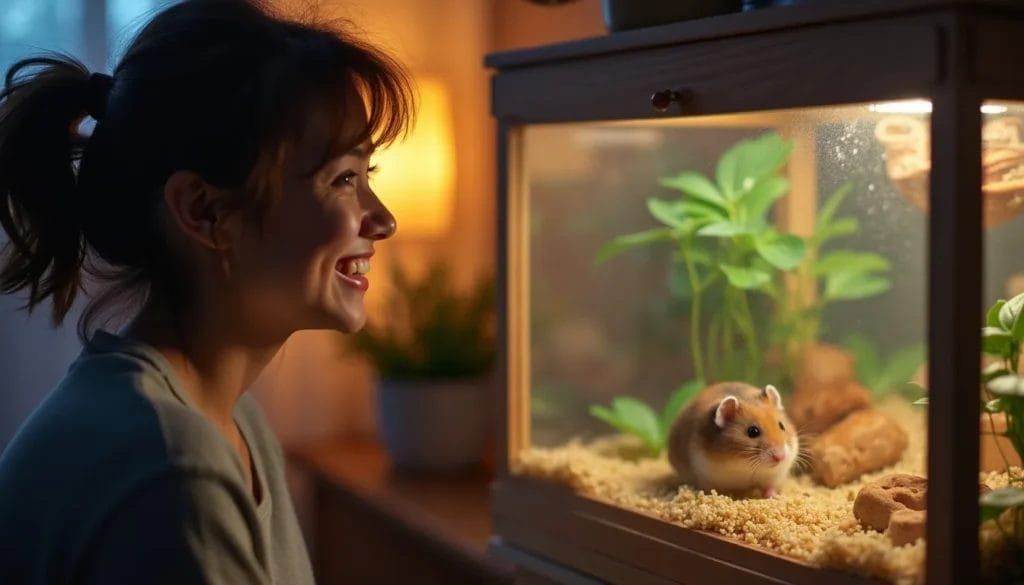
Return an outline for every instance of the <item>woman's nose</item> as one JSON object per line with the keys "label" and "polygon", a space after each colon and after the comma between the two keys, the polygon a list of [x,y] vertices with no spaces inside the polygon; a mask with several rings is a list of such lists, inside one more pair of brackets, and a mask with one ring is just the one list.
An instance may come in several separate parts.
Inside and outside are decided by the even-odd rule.
{"label": "woman's nose", "polygon": [[397,223],[396,219],[390,211],[377,199],[376,204],[370,212],[365,216],[361,227],[361,231],[360,235],[365,238],[373,240],[381,240],[393,236],[397,228]]}

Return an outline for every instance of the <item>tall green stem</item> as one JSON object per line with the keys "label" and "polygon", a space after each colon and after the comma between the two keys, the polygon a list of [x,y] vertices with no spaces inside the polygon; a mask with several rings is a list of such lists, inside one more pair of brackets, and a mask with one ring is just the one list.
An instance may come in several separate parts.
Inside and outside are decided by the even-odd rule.
{"label": "tall green stem", "polygon": [[687,269],[692,295],[690,322],[690,344],[694,365],[695,374],[698,380],[706,381],[705,375],[700,336],[700,318],[702,289],[695,265],[685,245],[680,248]]}
{"label": "tall green stem", "polygon": [[738,291],[738,301],[737,324],[748,348],[747,371],[748,381],[754,382],[757,375],[757,369],[761,361],[761,353],[758,345],[755,328],[746,293],[743,291]]}

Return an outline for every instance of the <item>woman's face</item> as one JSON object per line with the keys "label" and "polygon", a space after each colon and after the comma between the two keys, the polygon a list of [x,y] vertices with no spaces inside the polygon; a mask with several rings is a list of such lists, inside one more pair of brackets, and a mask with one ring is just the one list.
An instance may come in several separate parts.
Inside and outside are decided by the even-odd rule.
{"label": "woman's face", "polygon": [[[302,138],[285,158],[281,193],[264,220],[261,230],[249,228],[237,248],[229,279],[236,284],[242,319],[265,335],[286,336],[299,329],[331,329],[349,333],[359,330],[366,321],[364,298],[370,283],[368,275],[375,243],[395,234],[396,220],[369,186],[371,144],[367,141],[323,163],[323,155],[335,137],[326,135],[329,125],[321,115],[311,115]],[[358,130],[361,117],[348,125]]]}

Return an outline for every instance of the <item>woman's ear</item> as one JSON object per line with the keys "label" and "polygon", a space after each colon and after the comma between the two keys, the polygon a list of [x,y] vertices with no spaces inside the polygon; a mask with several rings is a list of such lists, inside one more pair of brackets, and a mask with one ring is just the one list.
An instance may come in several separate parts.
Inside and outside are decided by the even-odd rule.
{"label": "woman's ear", "polygon": [[168,213],[187,239],[206,249],[215,250],[225,250],[231,248],[233,241],[229,226],[226,202],[227,192],[212,186],[195,172],[182,170],[171,173],[164,186],[164,199]]}

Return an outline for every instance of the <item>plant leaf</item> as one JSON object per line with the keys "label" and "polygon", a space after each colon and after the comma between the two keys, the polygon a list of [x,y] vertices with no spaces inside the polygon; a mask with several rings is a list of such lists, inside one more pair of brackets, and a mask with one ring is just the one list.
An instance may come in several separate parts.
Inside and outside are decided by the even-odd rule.
{"label": "plant leaf", "polygon": [[984,327],[982,330],[982,351],[988,355],[1003,356],[1009,351],[1013,338],[1011,334],[1001,328],[993,327]]}
{"label": "plant leaf", "polygon": [[986,318],[986,325],[992,327],[1000,327],[1002,326],[999,318],[1000,312],[1007,301],[1000,299],[995,302],[988,312]]}
{"label": "plant leaf", "polygon": [[877,393],[881,390],[878,384],[878,380],[882,372],[881,360],[876,345],[863,335],[851,335],[845,341],[843,345],[853,354],[855,371],[860,382],[869,388],[873,393]]}
{"label": "plant leaf", "polygon": [[891,285],[889,280],[883,277],[859,272],[847,271],[830,274],[826,280],[825,297],[831,300],[853,300],[862,299],[877,295],[888,290]]}
{"label": "plant leaf", "polygon": [[917,400],[912,403],[914,405],[928,405],[928,397],[924,397]]}
{"label": "plant leaf", "polygon": [[769,273],[756,268],[735,266],[726,264],[722,264],[718,266],[732,285],[738,288],[746,290],[758,289],[770,281],[771,277]]}
{"label": "plant leaf", "polygon": [[981,522],[997,517],[1005,510],[1019,506],[1024,505],[1024,489],[1013,487],[1006,487],[989,491],[981,494],[979,499]]}
{"label": "plant leaf", "polygon": [[775,132],[767,132],[758,137],[739,141],[725,152],[720,159],[716,168],[716,179],[723,195],[730,200],[735,200],[753,188],[757,181],[777,171],[787,160],[792,150],[792,144],[784,140]]}
{"label": "plant leaf", "polygon": [[661,423],[663,442],[667,437],[672,424],[683,407],[691,401],[704,387],[704,383],[700,380],[692,380],[678,387],[670,397],[661,416]]}
{"label": "plant leaf", "polygon": [[999,413],[1004,411],[1006,404],[999,398],[997,398],[986,402],[982,400],[981,411],[989,413]]}
{"label": "plant leaf", "polygon": [[1014,374],[998,377],[988,382],[987,387],[990,392],[1003,396],[1024,396],[1024,378]]}
{"label": "plant leaf", "polygon": [[597,252],[594,259],[595,264],[603,262],[623,252],[633,248],[646,245],[660,241],[672,239],[674,235],[674,231],[670,228],[656,228],[642,232],[618,236],[609,242],[603,245]]}
{"label": "plant leaf", "polygon": [[591,415],[605,422],[614,428],[626,433],[631,433],[622,423],[615,412],[604,406],[600,405],[592,405],[589,410]]}
{"label": "plant leaf", "polygon": [[791,270],[800,265],[806,252],[806,243],[802,238],[789,234],[780,234],[772,230],[755,235],[754,242],[755,248],[759,255],[776,268],[780,270]]}
{"label": "plant leaf", "polygon": [[660,449],[659,441],[661,436],[659,420],[656,414],[648,405],[633,397],[624,396],[615,398],[612,403],[613,409],[618,419],[629,428],[631,432],[643,440],[657,453]]}
{"label": "plant leaf", "polygon": [[845,250],[836,250],[821,256],[814,264],[813,271],[815,276],[823,276],[837,272],[847,271],[864,272],[882,272],[890,270],[890,262],[884,257],[878,254],[869,252],[860,252]]}
{"label": "plant leaf", "polygon": [[720,221],[703,226],[697,231],[697,235],[712,237],[730,237],[740,235],[747,235],[755,232],[756,227],[742,225],[727,221]]}
{"label": "plant leaf", "polygon": [[815,229],[816,233],[832,224],[832,220],[841,204],[852,189],[852,183],[846,181],[838,188],[820,208],[817,215]]}
{"label": "plant leaf", "polygon": [[653,217],[664,224],[671,227],[678,228],[685,226],[684,210],[679,201],[670,201],[654,198],[649,198],[646,203],[648,210]]}
{"label": "plant leaf", "polygon": [[1017,322],[1020,317],[1021,310],[1024,305],[1024,294],[1016,296],[1005,302],[999,311],[999,322],[1003,329],[1009,332],[1013,331]]}
{"label": "plant leaf", "polygon": [[1011,374],[1011,373],[1002,363],[993,363],[986,367],[982,372],[982,382],[986,383],[998,377]]}
{"label": "plant leaf", "polygon": [[747,222],[762,220],[767,212],[777,200],[783,196],[789,189],[789,181],[785,177],[777,176],[770,176],[758,181],[750,191],[744,195],[740,201],[741,208],[745,213]]}
{"label": "plant leaf", "polygon": [[728,212],[724,209],[716,205],[697,199],[685,199],[680,204],[682,209],[686,216],[695,220],[723,221],[728,219]]}
{"label": "plant leaf", "polygon": [[695,198],[724,209],[728,208],[728,203],[721,193],[708,178],[699,173],[688,171],[672,177],[662,179],[658,182],[663,186],[679,190]]}
{"label": "plant leaf", "polygon": [[853,218],[841,218],[817,231],[814,235],[813,239],[815,243],[819,245],[838,237],[854,234],[859,230],[859,223],[857,219]]}
{"label": "plant leaf", "polygon": [[900,349],[894,353],[888,361],[879,382],[880,390],[884,391],[891,390],[899,385],[910,381],[924,360],[926,352],[925,346],[921,344]]}

